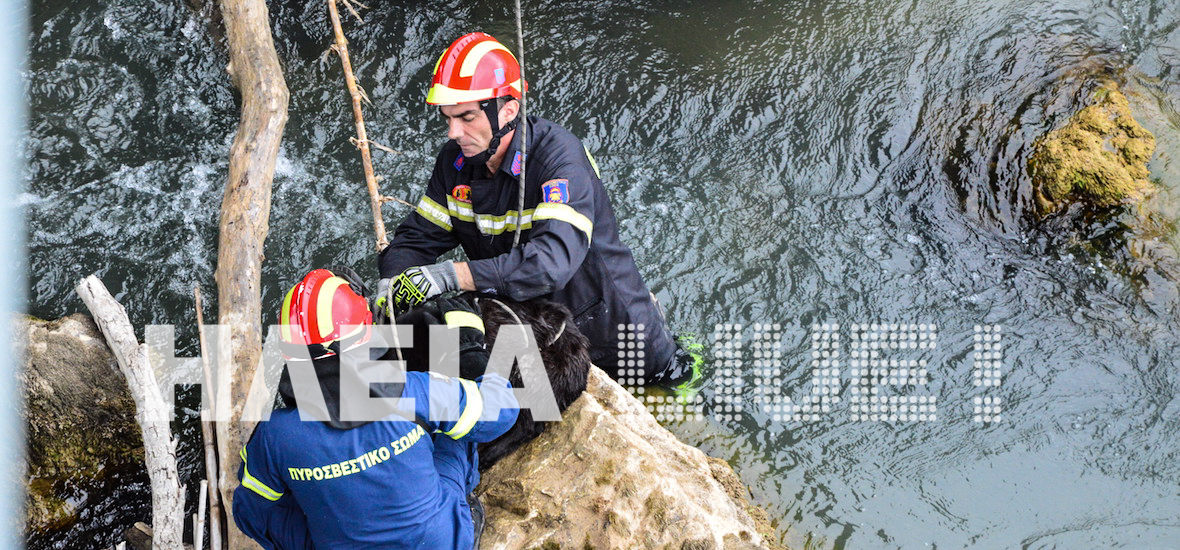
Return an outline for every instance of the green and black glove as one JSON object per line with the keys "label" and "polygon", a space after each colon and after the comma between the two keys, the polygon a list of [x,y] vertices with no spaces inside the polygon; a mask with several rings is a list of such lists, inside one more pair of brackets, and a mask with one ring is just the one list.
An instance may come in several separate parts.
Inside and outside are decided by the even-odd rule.
{"label": "green and black glove", "polygon": [[375,305],[387,318],[392,319],[418,305],[428,299],[446,292],[459,290],[457,275],[452,260],[434,264],[408,268],[397,276],[390,279],[380,279],[378,286],[378,296]]}

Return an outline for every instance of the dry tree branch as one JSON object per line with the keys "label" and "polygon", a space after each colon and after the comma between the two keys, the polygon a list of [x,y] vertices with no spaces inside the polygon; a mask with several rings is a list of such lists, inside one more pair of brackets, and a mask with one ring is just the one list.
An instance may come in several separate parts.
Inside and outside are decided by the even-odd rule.
{"label": "dry tree branch", "polygon": [[[347,48],[347,40],[344,36],[337,7],[337,0],[326,0],[335,37],[335,49],[341,60],[345,77],[346,86],[350,94],[357,134],[354,142],[360,150],[365,180],[369,192],[371,209],[374,220],[374,228],[376,235],[376,247],[378,252],[382,251],[388,244],[381,208],[382,201],[373,170],[369,145],[361,108],[362,99],[367,102],[367,97],[356,83]],[[350,11],[359,18],[349,0],[341,0]]]}
{"label": "dry tree branch", "polygon": [[[212,374],[209,362],[209,356],[204,328],[202,298],[199,286],[194,286],[194,294],[201,359],[203,371],[202,401],[207,404],[210,420],[201,419],[206,469],[206,478],[209,483],[202,486],[208,493],[210,546],[211,550],[221,550],[221,537],[220,520],[221,508],[218,488],[220,484],[218,469],[218,459],[215,447],[216,442],[214,421],[216,408],[214,397],[216,393],[212,380]],[[203,494],[201,501],[204,502]]]}

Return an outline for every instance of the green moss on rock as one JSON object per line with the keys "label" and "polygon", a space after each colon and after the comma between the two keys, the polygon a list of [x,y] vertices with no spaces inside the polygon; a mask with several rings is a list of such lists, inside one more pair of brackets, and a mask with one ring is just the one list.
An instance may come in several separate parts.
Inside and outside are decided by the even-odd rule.
{"label": "green moss on rock", "polygon": [[25,405],[22,411],[25,426],[27,475],[25,528],[29,532],[40,532],[69,526],[78,511],[70,504],[68,487],[91,487],[103,480],[111,467],[142,463],[143,452],[139,429],[134,419],[135,404],[102,335],[89,317],[75,314],[55,321],[45,321],[29,317],[18,317],[13,320],[13,345],[25,359],[20,378]]}
{"label": "green moss on rock", "polygon": [[1154,136],[1132,117],[1127,100],[1114,83],[1104,83],[1093,95],[1094,103],[1077,113],[1061,128],[1049,133],[1037,141],[1028,162],[1029,173],[1033,182],[1038,212],[1043,218],[1070,203],[1078,201],[1102,208],[1140,202],[1156,188],[1148,179],[1147,163],[1155,148]]}

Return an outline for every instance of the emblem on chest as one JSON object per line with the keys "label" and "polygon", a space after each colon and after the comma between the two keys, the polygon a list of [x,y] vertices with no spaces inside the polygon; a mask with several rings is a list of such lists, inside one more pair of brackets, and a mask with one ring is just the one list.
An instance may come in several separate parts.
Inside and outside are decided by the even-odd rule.
{"label": "emblem on chest", "polygon": [[469,204],[471,203],[471,189],[469,185],[461,184],[454,187],[451,192],[451,196],[457,201]]}

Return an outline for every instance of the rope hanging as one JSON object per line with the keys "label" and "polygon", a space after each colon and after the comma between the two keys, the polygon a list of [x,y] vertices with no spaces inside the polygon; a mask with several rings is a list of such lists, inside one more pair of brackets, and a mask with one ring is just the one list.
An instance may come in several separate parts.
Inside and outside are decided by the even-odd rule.
{"label": "rope hanging", "polygon": [[526,106],[527,86],[523,85],[526,81],[525,76],[525,57],[522,21],[522,10],[520,0],[515,0],[515,17],[517,32],[517,39],[518,61],[520,68],[520,77],[522,85],[520,104],[520,115],[521,123],[517,126],[521,134],[520,151],[522,160],[519,181],[519,198],[518,202],[516,230],[514,235],[513,248],[519,245],[522,228],[522,218],[524,209],[527,155],[527,132],[528,124]]}

